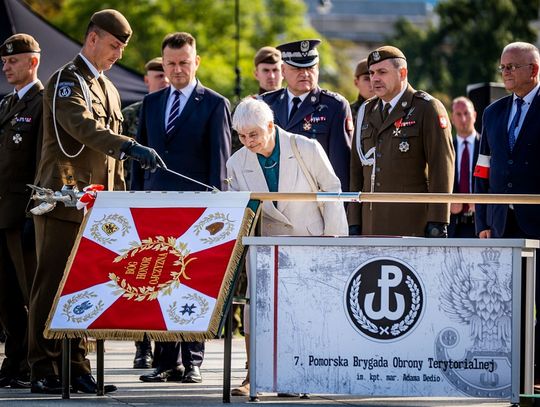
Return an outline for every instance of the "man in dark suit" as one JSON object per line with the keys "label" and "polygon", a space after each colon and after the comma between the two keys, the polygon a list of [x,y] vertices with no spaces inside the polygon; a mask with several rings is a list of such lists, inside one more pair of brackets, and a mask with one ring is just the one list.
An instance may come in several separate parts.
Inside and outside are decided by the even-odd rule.
{"label": "man in dark suit", "polygon": [[[208,185],[225,190],[226,170],[225,164],[230,155],[231,147],[231,125],[229,103],[225,98],[212,90],[203,86],[196,78],[196,72],[200,63],[200,58],[196,52],[196,41],[190,33],[172,33],[165,37],[162,44],[163,68],[172,86],[146,96],[143,100],[137,142],[152,147],[161,154],[168,168]],[[152,373],[140,376],[140,380],[146,382],[179,381],[190,383],[200,383],[202,379],[200,369],[204,354],[204,342],[162,342],[156,344],[154,357],[156,368]],[[132,174],[131,190],[156,190],[183,191],[206,190],[200,185],[161,169],[153,174],[143,170],[135,163]]]}
{"label": "man in dark suit", "polygon": [[282,69],[283,75],[288,87],[264,94],[262,98],[271,108],[275,116],[275,124],[287,131],[315,139],[321,144],[328,156],[335,172],[341,182],[342,191],[348,191],[349,185],[349,166],[353,127],[352,116],[349,104],[344,97],[336,93],[318,87],[319,67],[319,55],[316,47],[320,44],[321,40],[304,40],[283,44],[277,47],[281,52],[283,62]]}
{"label": "man in dark suit", "polygon": [[[452,107],[451,121],[456,130],[456,134],[453,140],[453,144],[456,158],[455,163],[455,170],[453,190],[454,193],[471,193],[473,189],[473,170],[478,157],[480,138],[474,127],[477,115],[471,100],[462,96],[453,100]],[[472,238],[476,237],[474,222],[474,204],[452,203],[450,206],[450,222],[448,228],[448,237],[453,238]]]}
{"label": "man in dark suit", "polygon": [[[119,94],[114,85],[103,75],[122,55],[132,33],[129,23],[122,14],[115,10],[109,9],[94,13],[90,20],[81,51],[76,57],[53,74],[45,87],[43,109],[43,144],[35,181],[36,185],[58,191],[65,185],[82,189],[91,183],[102,184],[108,190],[124,190],[123,164],[120,160],[131,157],[142,161],[143,165],[155,170],[160,160],[155,151],[137,144],[130,138],[120,134],[122,119]],[[36,393],[61,393],[62,389],[59,378],[61,366],[61,340],[44,338],[45,325],[83,218],[82,211],[58,205],[48,213],[34,216],[36,243],[37,266],[30,294],[29,319],[29,361],[31,369],[31,392]],[[74,391],[97,393],[97,385],[92,375],[85,341],[79,338],[71,340],[71,363],[72,385]],[[105,392],[117,390],[114,385],[106,385]]]}
{"label": "man in dark suit", "polygon": [[13,93],[8,94],[0,103],[0,296],[0,322],[6,333],[5,357],[0,370],[0,387],[30,387],[29,367],[27,359],[28,345],[27,331],[29,294],[35,270],[35,251],[32,220],[26,217],[25,210],[30,194],[30,189],[25,185],[33,182],[41,148],[42,132],[42,110],[43,86],[37,76],[40,59],[40,46],[31,35],[24,34],[15,34],[7,39],[0,47],[0,53],[7,82],[15,88]]}
{"label": "man in dark suit", "polygon": [[[514,41],[504,48],[501,56],[499,69],[506,89],[513,93],[493,103],[484,110],[482,133],[479,156],[475,171],[475,192],[480,193],[509,194],[540,194],[540,120],[538,120],[540,113],[539,77],[540,57],[538,49],[532,44]],[[540,239],[540,205],[492,205],[476,204],[476,231],[480,238],[523,238]],[[535,385],[540,384],[540,324],[536,323],[535,342]],[[540,304],[540,279],[536,278],[536,305]],[[536,270],[540,269],[538,252],[537,254]]]}

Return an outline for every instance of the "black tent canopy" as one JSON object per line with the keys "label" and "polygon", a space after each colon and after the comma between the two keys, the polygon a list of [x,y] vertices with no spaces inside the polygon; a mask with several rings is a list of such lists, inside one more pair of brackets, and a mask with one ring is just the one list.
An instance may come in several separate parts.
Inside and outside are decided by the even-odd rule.
{"label": "black tent canopy", "polygon": [[[70,38],[31,10],[28,6],[20,0],[0,0],[0,44],[4,42],[8,37],[16,33],[26,33],[31,35],[39,42],[41,50],[41,61],[38,76],[45,84],[49,77],[60,67],[72,59],[81,50],[81,43]],[[141,100],[147,92],[142,76],[131,69],[115,64],[106,74],[118,89],[124,106]],[[12,91],[13,87],[7,83],[3,73],[0,77],[0,95],[4,95]]]}

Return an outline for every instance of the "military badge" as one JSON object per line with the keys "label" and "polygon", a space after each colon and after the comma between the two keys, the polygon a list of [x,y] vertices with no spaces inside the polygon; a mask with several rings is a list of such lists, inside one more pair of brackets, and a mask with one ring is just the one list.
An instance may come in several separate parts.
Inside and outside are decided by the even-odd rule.
{"label": "military badge", "polygon": [[446,129],[448,126],[448,118],[447,120],[446,116],[439,115],[438,117],[439,121],[439,124],[442,129]]}
{"label": "military badge", "polygon": [[307,131],[311,130],[312,126],[310,122],[309,121],[305,121],[303,125],[303,130],[306,131]]}
{"label": "military badge", "polygon": [[13,45],[11,42],[6,44],[6,51],[9,55],[10,54],[13,52]]}
{"label": "military badge", "polygon": [[302,41],[300,45],[300,48],[301,52],[305,52],[309,51],[310,46],[309,41]]}
{"label": "military badge", "polygon": [[378,51],[374,51],[372,54],[372,59],[376,62],[380,60],[380,55]]}
{"label": "military badge", "polygon": [[13,137],[12,139],[15,144],[18,144],[23,140],[20,134],[18,133],[16,133]]}
{"label": "military badge", "polygon": [[406,141],[402,141],[401,143],[400,141],[399,148],[400,152],[405,153],[409,151],[409,147],[410,147],[408,142]]}
{"label": "military badge", "polygon": [[59,87],[58,92],[58,96],[64,98],[71,96],[72,91],[70,87],[66,85],[66,86]]}

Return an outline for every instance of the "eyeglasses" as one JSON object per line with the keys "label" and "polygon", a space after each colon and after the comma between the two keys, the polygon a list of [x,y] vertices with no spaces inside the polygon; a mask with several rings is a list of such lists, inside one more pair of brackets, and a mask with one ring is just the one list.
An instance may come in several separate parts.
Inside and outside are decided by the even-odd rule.
{"label": "eyeglasses", "polygon": [[530,63],[528,64],[511,64],[511,63],[506,65],[502,64],[498,66],[498,71],[501,73],[505,71],[508,71],[513,72],[517,69],[524,67],[527,67],[532,65],[534,65]]}

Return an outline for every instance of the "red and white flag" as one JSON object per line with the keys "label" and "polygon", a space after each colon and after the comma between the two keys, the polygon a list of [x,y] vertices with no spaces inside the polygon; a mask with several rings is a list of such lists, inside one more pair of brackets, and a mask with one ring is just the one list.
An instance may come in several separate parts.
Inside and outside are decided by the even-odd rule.
{"label": "red and white flag", "polygon": [[250,193],[236,192],[98,192],[94,206],[86,217],[72,252],[45,331],[47,337],[76,337],[82,334],[104,339],[123,338],[139,338],[145,331],[155,340],[198,340],[215,336],[223,313],[223,307],[232,287],[234,277],[242,252],[241,237],[248,233],[254,217],[253,212],[247,208]]}

